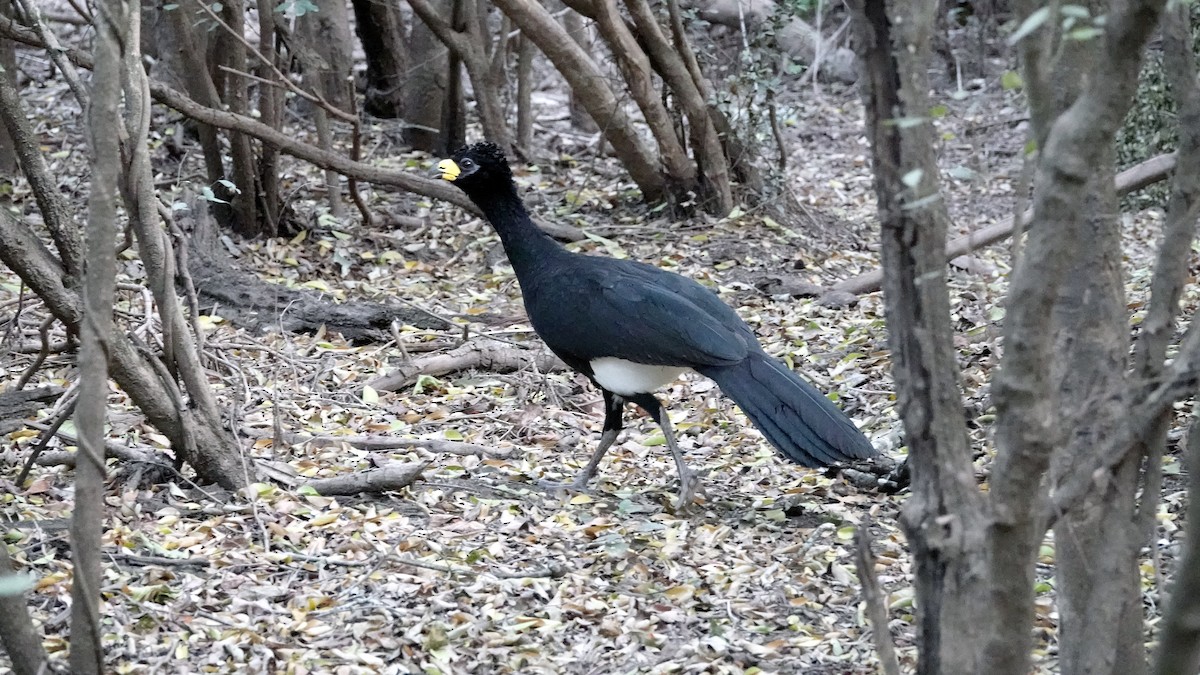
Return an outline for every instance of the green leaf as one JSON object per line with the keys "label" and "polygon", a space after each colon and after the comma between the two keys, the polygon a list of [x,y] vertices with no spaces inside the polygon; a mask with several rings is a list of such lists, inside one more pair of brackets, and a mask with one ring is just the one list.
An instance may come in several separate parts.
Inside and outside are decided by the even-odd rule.
{"label": "green leaf", "polygon": [[907,210],[915,210],[929,205],[939,200],[940,198],[940,193],[935,192],[917,200],[911,202],[907,202],[902,205],[902,209]]}
{"label": "green leaf", "polygon": [[916,116],[911,116],[909,117],[893,118],[885,121],[886,125],[894,126],[901,129],[905,129],[915,127],[928,121],[928,118]]}
{"label": "green leaf", "polygon": [[1066,39],[1078,41],[1086,41],[1091,40],[1103,34],[1103,32],[1100,28],[1092,27],[1081,27],[1070,31],[1065,35]]}
{"label": "green leaf", "polygon": [[460,442],[464,440],[464,435],[459,431],[453,428],[444,430],[443,435],[447,440],[458,441]]}
{"label": "green leaf", "polygon": [[1050,18],[1051,12],[1050,7],[1042,7],[1028,16],[1013,34],[1009,37],[1007,41],[1010,46],[1015,44],[1036,30]]}
{"label": "green leaf", "polygon": [[922,168],[916,168],[904,174],[901,179],[904,184],[911,189],[915,189],[920,183],[924,173]]}
{"label": "green leaf", "polygon": [[947,106],[943,105],[936,105],[931,108],[929,112],[931,117],[936,118],[941,118],[945,117],[948,112]]}
{"label": "green leaf", "polygon": [[1010,70],[1005,72],[1001,78],[1001,84],[1003,89],[1007,91],[1019,90],[1019,89],[1023,88],[1023,79],[1019,73]]}
{"label": "green leaf", "polygon": [[958,180],[967,181],[972,180],[977,176],[976,172],[969,168],[961,165],[950,168],[947,172],[951,177]]}
{"label": "green leaf", "polygon": [[34,583],[34,577],[24,574],[11,574],[0,577],[0,597],[18,596],[24,593],[33,587]]}

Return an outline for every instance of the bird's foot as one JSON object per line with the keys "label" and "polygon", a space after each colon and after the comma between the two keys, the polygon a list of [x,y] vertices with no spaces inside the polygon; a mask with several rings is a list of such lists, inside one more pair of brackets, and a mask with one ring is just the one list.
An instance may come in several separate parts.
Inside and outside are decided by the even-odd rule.
{"label": "bird's foot", "polygon": [[564,490],[575,492],[588,492],[587,484],[588,480],[582,477],[570,482],[561,482],[545,480],[539,480],[534,484],[537,488],[547,492],[556,492]]}
{"label": "bird's foot", "polygon": [[694,505],[695,494],[701,485],[701,479],[708,473],[704,471],[694,471],[689,469],[680,473],[680,489],[676,506],[676,511],[681,513],[691,510]]}

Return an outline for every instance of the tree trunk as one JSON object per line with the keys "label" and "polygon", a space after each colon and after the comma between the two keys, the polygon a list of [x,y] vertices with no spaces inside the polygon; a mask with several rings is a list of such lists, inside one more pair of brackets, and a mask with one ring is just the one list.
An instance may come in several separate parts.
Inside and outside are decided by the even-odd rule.
{"label": "tree trunk", "polygon": [[[1124,424],[1127,357],[1129,346],[1123,279],[1118,202],[1113,189],[1114,152],[1106,152],[1091,180],[1083,234],[1083,246],[1056,302],[1054,332],[1060,337],[1055,349],[1062,355],[1053,362],[1061,410],[1075,432],[1056,456],[1050,470],[1056,478],[1075,469],[1092,452],[1097,440],[1113,435],[1115,425]],[[1104,673],[1136,675],[1146,670],[1142,633],[1141,593],[1137,557],[1144,540],[1136,515],[1136,493],[1141,458],[1133,455],[1117,470],[1109,488],[1058,520],[1054,526],[1057,567],[1061,666],[1063,674]]]}
{"label": "tree trunk", "polygon": [[298,19],[299,31],[314,54],[318,56],[317,63],[306,64],[306,69],[313,68],[311,83],[316,91],[320,92],[329,103],[342,110],[350,110],[350,97],[353,93],[349,80],[354,65],[348,13],[344,0],[313,0],[318,10],[306,12]]}
{"label": "tree trunk", "polygon": [[[1190,261],[1195,238],[1197,213],[1200,209],[1200,87],[1197,83],[1197,68],[1194,55],[1189,6],[1179,2],[1163,22],[1164,70],[1177,105],[1178,151],[1178,169],[1173,176],[1171,193],[1155,273],[1151,299],[1138,344],[1138,372],[1146,381],[1155,382],[1161,378],[1167,350],[1176,327],[1180,299],[1190,275]],[[1154,675],[1200,672],[1200,507],[1200,429],[1194,416],[1186,438],[1186,466],[1191,479],[1183,554],[1177,558],[1176,572],[1162,626]],[[1160,458],[1166,436],[1165,418],[1154,436],[1147,441],[1150,458]],[[1152,526],[1156,523],[1155,512],[1144,503],[1140,509]],[[1158,470],[1155,463],[1146,470]]]}
{"label": "tree trunk", "polygon": [[[404,139],[412,148],[440,155],[448,154],[461,145],[465,135],[465,118],[460,107],[455,107],[453,114],[449,113],[452,103],[461,97],[457,77],[451,83],[449,51],[426,24],[414,16],[410,40],[410,50],[413,63],[421,63],[422,67],[413,69],[405,78],[402,92],[408,125],[404,131]],[[454,0],[439,0],[434,6],[443,16],[452,6]]]}
{"label": "tree trunk", "polygon": [[403,87],[411,64],[404,36],[402,20],[396,7],[390,3],[377,2],[373,0],[352,0],[356,31],[364,52],[366,63],[366,83],[363,108],[367,113],[380,118],[404,118],[406,114],[406,99]]}
{"label": "tree trunk", "polygon": [[[234,226],[237,233],[250,237],[262,235],[275,236],[275,232],[265,231],[259,219],[257,206],[259,190],[257,181],[259,174],[250,137],[237,132],[229,134],[230,152],[232,160],[232,181],[237,189],[229,198],[235,219]],[[229,73],[220,78],[218,88],[223,94],[223,101],[233,114],[248,115],[250,111],[247,81],[242,76]],[[239,40],[224,33],[218,41],[219,57],[216,63],[227,67],[234,73],[248,73],[248,59],[245,45]],[[220,15],[235,36],[245,35],[245,13],[244,0],[225,0],[221,5]]]}
{"label": "tree trunk", "polygon": [[[222,107],[219,93],[208,68],[196,67],[200,63],[206,63],[207,45],[211,40],[206,32],[195,28],[205,19],[196,6],[197,0],[181,0],[174,11],[158,11],[153,33],[160,57],[160,67],[155,69],[155,77],[166,82],[177,82],[190,97],[206,106],[218,108]],[[228,202],[234,195],[220,183],[228,177],[218,131],[210,125],[194,121],[204,158],[208,185],[220,199]],[[233,213],[229,203],[213,202],[209,207],[221,225],[230,226],[233,221]]]}
{"label": "tree trunk", "polygon": [[96,17],[95,66],[88,117],[91,187],[85,240],[86,264],[83,281],[79,395],[75,416],[79,439],[72,518],[70,527],[73,571],[70,644],[70,665],[73,673],[101,675],[104,671],[101,618],[101,539],[104,521],[105,443],[107,411],[109,339],[113,329],[113,304],[116,271],[117,201],[119,174],[123,164],[119,142],[119,131],[123,49],[139,42],[137,23],[140,16],[137,6],[122,0],[108,0]]}
{"label": "tree trunk", "polygon": [[[464,66],[469,76],[477,107],[477,111],[486,137],[507,151],[512,151],[512,140],[500,101],[498,87],[493,80],[491,64],[487,49],[488,42],[485,23],[480,17],[477,6],[468,0],[456,0],[451,20],[444,19],[431,0],[409,0],[410,5],[423,22]],[[451,67],[451,78],[455,75],[453,61]]]}
{"label": "tree trunk", "polygon": [[[263,144],[259,164],[258,183],[261,187],[261,203],[265,232],[281,232],[282,201],[279,184],[279,149]],[[270,0],[258,0],[256,4],[258,9],[259,41],[258,51],[261,57],[256,63],[256,70],[260,78],[269,81],[274,78],[281,61],[276,42],[276,29],[272,13],[273,6]],[[279,88],[259,83],[258,88],[258,107],[261,122],[279,131],[282,127],[283,93]]]}
{"label": "tree trunk", "polygon": [[[0,594],[0,644],[9,655],[14,675],[38,675],[49,671],[46,665],[47,657],[42,645],[41,638],[34,625],[26,604],[26,592],[15,593],[6,592]],[[16,576],[7,549],[7,544],[0,543],[0,582],[6,585],[14,583]]]}
{"label": "tree trunk", "polygon": [[909,126],[890,124],[891,119],[928,110],[926,71],[929,37],[934,24],[936,3],[916,1],[893,4],[890,18],[882,3],[859,0],[851,2],[865,83],[863,87],[882,231],[882,246],[889,341],[893,354],[898,399],[910,452],[914,494],[904,507],[902,523],[913,550],[920,643],[919,673],[979,673],[977,646],[982,637],[979,613],[987,604],[980,578],[984,570],[983,505],[976,488],[971,452],[962,411],[943,259],[948,217],[938,194],[937,168],[930,122]]}
{"label": "tree trunk", "polygon": [[[590,38],[582,19],[577,13],[569,11],[563,15],[563,24],[567,32],[580,48],[587,52],[591,51],[592,47]],[[571,89],[569,95],[569,109],[572,123],[577,129],[589,133],[596,133],[599,129],[585,108],[578,100],[578,95]]]}
{"label": "tree trunk", "polygon": [[[13,140],[6,128],[0,127],[0,175],[11,178],[15,176],[19,168],[18,159]],[[0,41],[0,68],[16,83],[17,70],[15,45],[11,40],[4,39]],[[0,14],[11,18],[13,14],[13,8],[10,0],[0,0]]]}

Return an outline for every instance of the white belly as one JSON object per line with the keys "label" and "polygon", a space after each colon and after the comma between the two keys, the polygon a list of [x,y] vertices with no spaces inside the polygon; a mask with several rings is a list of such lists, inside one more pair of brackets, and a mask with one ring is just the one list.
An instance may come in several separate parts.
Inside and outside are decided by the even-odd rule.
{"label": "white belly", "polygon": [[624,396],[653,392],[678,378],[687,368],[681,367],[640,364],[612,357],[604,357],[590,362],[595,381],[608,390],[616,394]]}

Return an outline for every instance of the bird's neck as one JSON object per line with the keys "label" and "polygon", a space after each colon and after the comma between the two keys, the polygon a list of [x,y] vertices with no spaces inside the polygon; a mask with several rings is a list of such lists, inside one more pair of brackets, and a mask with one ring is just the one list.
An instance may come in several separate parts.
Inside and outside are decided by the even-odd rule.
{"label": "bird's neck", "polygon": [[500,237],[505,252],[519,279],[527,278],[553,258],[566,252],[561,246],[534,224],[522,202],[514,192],[476,202]]}

